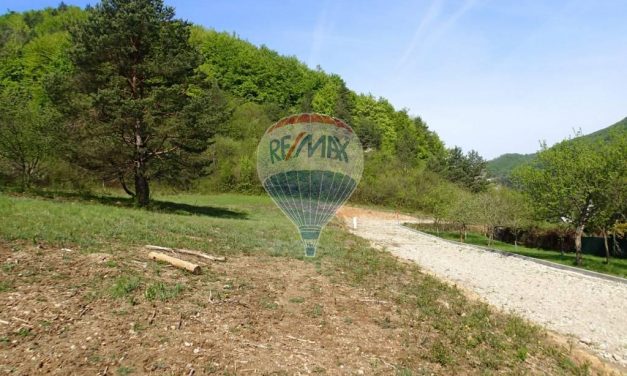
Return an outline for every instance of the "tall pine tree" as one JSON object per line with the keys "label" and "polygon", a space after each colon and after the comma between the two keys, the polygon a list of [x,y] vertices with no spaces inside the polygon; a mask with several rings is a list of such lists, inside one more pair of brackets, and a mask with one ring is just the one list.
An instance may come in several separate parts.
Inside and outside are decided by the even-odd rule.
{"label": "tall pine tree", "polygon": [[[73,84],[79,95],[71,101],[81,107],[83,116],[72,123],[72,135],[77,138],[74,149],[76,158],[82,165],[105,176],[118,178],[127,193],[133,195],[137,204],[143,207],[149,203],[150,196],[149,181],[161,177],[171,180],[179,177],[187,179],[202,170],[202,162],[197,156],[208,147],[213,127],[222,120],[225,104],[217,88],[199,89],[194,76],[199,60],[198,54],[188,42],[190,32],[189,23],[174,18],[174,8],[165,6],[161,0],[104,0],[92,8],[88,8],[89,18],[71,31],[73,46],[71,57],[75,70]],[[127,179],[133,179],[134,189],[126,184]]]}

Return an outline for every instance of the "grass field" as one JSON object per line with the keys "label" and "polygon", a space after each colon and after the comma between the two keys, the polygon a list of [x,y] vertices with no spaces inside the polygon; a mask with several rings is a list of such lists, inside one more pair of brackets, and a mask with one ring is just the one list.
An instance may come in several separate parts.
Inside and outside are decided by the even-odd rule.
{"label": "grass field", "polygon": [[[469,232],[466,238],[466,243],[488,247],[513,253],[575,267],[580,267],[584,269],[616,276],[627,278],[627,259],[611,258],[609,264],[605,264],[605,258],[587,254],[583,254],[583,265],[577,266],[575,260],[575,254],[571,252],[562,255],[560,252],[514,245],[498,241],[492,241],[488,246],[488,238],[481,234]],[[430,229],[423,228],[418,224],[412,224],[411,227],[449,240],[459,241],[459,232],[437,232]]]}
{"label": "grass field", "polygon": [[[0,371],[25,373],[62,368],[69,373],[100,372],[108,369],[111,374],[147,373],[188,374],[192,366],[198,374],[289,374],[312,372],[318,374],[547,374],[587,374],[597,368],[567,346],[555,344],[542,330],[513,315],[497,313],[484,304],[465,297],[459,290],[421,272],[417,266],[397,261],[390,254],[370,248],[365,241],[349,234],[338,221],[332,222],[323,233],[317,258],[306,258],[294,228],[268,198],[237,195],[182,195],[158,197],[151,210],[134,209],[126,199],[113,196],[80,196],[52,192],[34,197],[0,194],[0,318],[11,323],[0,328]],[[141,248],[145,243],[193,249],[228,257],[227,263],[204,265],[205,271],[197,277],[145,259]]]}

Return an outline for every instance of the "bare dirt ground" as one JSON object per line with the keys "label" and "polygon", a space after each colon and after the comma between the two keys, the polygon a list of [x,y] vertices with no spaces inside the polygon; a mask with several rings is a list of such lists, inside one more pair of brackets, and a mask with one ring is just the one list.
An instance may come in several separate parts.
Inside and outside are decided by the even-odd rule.
{"label": "bare dirt ground", "polygon": [[[0,243],[0,257],[6,273],[14,277],[10,282],[4,281],[4,291],[0,292],[0,374],[103,375],[152,374],[180,375],[223,374],[394,374],[394,363],[401,355],[401,328],[384,328],[374,322],[373,317],[394,316],[395,305],[377,301],[359,289],[336,283],[317,272],[312,263],[275,257],[235,257],[221,263],[203,265],[203,274],[195,276],[152,262],[145,264],[139,249],[126,255],[90,254],[49,248],[39,249],[32,246],[15,251]],[[183,282],[186,288],[172,301],[146,300],[142,287],[122,298],[110,297],[111,285],[121,274],[130,274],[138,276],[158,275],[158,280],[167,283]]]}
{"label": "bare dirt ground", "polygon": [[420,234],[399,225],[409,220],[370,210],[347,208],[339,212],[351,228],[353,217],[357,217],[358,227],[351,232],[371,241],[374,245],[385,248],[398,257],[416,262],[422,267],[440,277],[457,284],[500,309],[518,314],[534,322],[567,336],[573,336],[584,346],[605,360],[611,362],[622,372],[627,372],[627,323],[624,316],[627,311],[627,284],[594,277],[578,273],[554,268],[518,258],[505,256],[483,250],[477,247],[455,244],[430,236]]}

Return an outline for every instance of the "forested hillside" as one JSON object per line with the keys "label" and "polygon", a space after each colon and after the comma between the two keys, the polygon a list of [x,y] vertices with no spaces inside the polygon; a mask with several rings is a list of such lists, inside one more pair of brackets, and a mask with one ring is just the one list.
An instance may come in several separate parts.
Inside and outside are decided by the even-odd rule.
{"label": "forested hillside", "polygon": [[[531,161],[536,157],[536,153],[526,154],[508,153],[500,156],[487,162],[486,167],[490,177],[495,178],[500,182],[508,184],[511,183],[510,178],[511,173],[517,168]],[[610,139],[618,133],[623,134],[627,133],[627,117],[617,123],[587,135],[582,136],[575,138],[590,143],[600,140],[605,140]]]}
{"label": "forested hillside", "polygon": [[[282,56],[265,46],[258,47],[231,34],[181,22],[181,29],[193,50],[168,57],[166,51],[175,41],[159,40],[163,53],[159,58],[146,55],[147,69],[155,77],[150,84],[143,111],[150,111],[160,130],[149,138],[161,140],[160,148],[146,150],[146,159],[154,158],[155,162],[142,169],[142,178],[170,186],[205,191],[261,192],[255,169],[255,148],[265,129],[280,118],[297,112],[318,112],[343,119],[355,129],[363,144],[367,163],[363,179],[354,199],[379,204],[405,205],[418,209],[429,207],[428,193],[441,185],[453,184],[472,191],[485,190],[484,160],[475,152],[465,153],[459,148],[449,150],[420,117],[410,116],[405,109],[398,110],[384,98],[351,91],[340,76],[317,69],[311,69],[294,57]],[[88,36],[89,28],[76,32],[87,19],[87,11],[61,4],[58,8],[20,13],[10,12],[0,17],[0,85],[4,122],[13,125],[2,128],[2,181],[23,186],[42,185],[87,189],[91,185],[123,186],[129,194],[136,194],[130,182],[138,180],[125,148],[110,137],[104,144],[100,136],[111,124],[127,121],[112,93],[123,89],[111,80],[111,62],[103,61],[108,42]],[[181,76],[177,84],[186,94],[185,102],[169,112],[155,110],[155,103],[166,98],[172,106],[178,99],[159,85],[166,80],[163,68],[153,64],[180,66],[187,76]],[[186,140],[184,148],[167,138],[175,129]],[[164,153],[177,149],[175,161],[164,157]],[[98,28],[104,20],[91,20],[90,28]],[[178,23],[164,8],[163,18]],[[110,38],[123,38],[124,30],[117,37],[112,30]],[[100,111],[97,119],[84,115]],[[183,124],[184,132],[172,124]],[[134,110],[129,102],[126,112]]]}
{"label": "forested hillside", "polygon": [[494,178],[503,183],[509,183],[509,176],[514,169],[530,161],[535,157],[535,153],[528,154],[508,153],[500,156],[487,162],[486,167],[490,177]]}

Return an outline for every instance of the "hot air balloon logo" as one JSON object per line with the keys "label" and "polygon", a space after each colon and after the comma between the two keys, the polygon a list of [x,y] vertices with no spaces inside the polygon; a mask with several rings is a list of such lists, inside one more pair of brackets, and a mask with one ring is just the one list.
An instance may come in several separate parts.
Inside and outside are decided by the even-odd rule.
{"label": "hot air balloon logo", "polygon": [[350,126],[338,119],[316,113],[295,115],[282,119],[268,128],[259,143],[257,151],[257,169],[259,177],[265,189],[285,215],[296,225],[304,245],[306,256],[315,257],[317,245],[322,229],[333,217],[337,210],[351,195],[360,181],[363,169],[363,158],[362,145]]}

